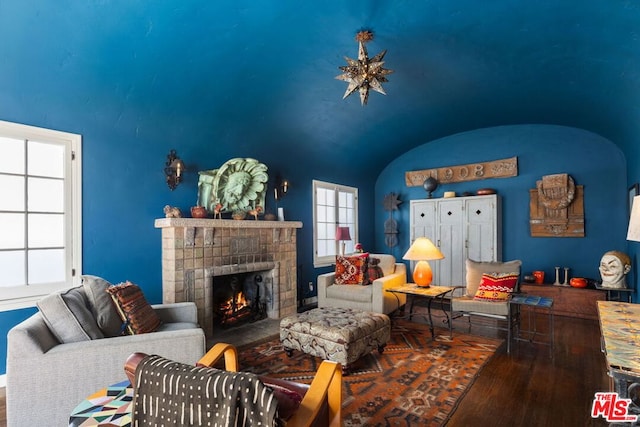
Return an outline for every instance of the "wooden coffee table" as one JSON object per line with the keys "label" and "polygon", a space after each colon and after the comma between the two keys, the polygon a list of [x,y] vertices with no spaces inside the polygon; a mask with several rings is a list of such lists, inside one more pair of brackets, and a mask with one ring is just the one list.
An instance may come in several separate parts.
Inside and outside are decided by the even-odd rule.
{"label": "wooden coffee table", "polygon": [[455,288],[443,286],[438,286],[422,287],[412,283],[410,283],[385,290],[392,293],[405,294],[407,297],[409,305],[409,311],[408,318],[412,321],[415,299],[427,299],[427,317],[432,338],[434,341],[435,339],[434,327],[431,312],[431,305],[434,300],[438,299],[441,305],[442,310],[447,319],[446,321],[449,326],[450,337],[452,337],[452,323],[447,312],[443,309],[444,296]]}

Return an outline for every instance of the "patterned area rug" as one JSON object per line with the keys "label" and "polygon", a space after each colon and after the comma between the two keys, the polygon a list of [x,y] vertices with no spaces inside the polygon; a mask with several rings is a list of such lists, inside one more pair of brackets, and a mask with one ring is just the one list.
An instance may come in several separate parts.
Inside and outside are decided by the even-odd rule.
{"label": "patterned area rug", "polygon": [[[482,368],[504,341],[495,339],[465,335],[454,331],[453,339],[449,338],[448,330],[436,328],[436,342],[432,341],[427,325],[400,320],[393,320],[391,338],[382,355],[375,351],[352,364],[350,375],[343,377],[343,426],[441,426],[446,422]],[[296,350],[290,359],[283,351],[278,338],[239,351],[241,370],[310,384],[321,360]]]}

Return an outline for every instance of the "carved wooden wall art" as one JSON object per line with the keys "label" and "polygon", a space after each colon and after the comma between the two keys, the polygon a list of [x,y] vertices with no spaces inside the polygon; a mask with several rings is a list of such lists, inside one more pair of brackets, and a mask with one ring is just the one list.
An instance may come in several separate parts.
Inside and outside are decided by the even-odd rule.
{"label": "carved wooden wall art", "polygon": [[453,183],[495,178],[513,177],[518,175],[517,157],[504,159],[463,165],[437,168],[417,171],[410,171],[405,173],[406,186],[422,186],[425,180],[429,177],[433,177],[440,183]]}
{"label": "carved wooden wall art", "polygon": [[584,237],[584,208],[583,185],[575,185],[574,180],[567,174],[545,175],[536,182],[536,188],[530,190],[530,231],[532,237]]}
{"label": "carved wooden wall art", "polygon": [[393,217],[393,213],[398,210],[398,205],[402,203],[396,193],[390,193],[385,196],[383,201],[384,209],[389,212],[389,218],[385,221],[384,225],[385,243],[388,247],[393,248],[398,244],[397,233],[398,235],[398,226],[397,222]]}

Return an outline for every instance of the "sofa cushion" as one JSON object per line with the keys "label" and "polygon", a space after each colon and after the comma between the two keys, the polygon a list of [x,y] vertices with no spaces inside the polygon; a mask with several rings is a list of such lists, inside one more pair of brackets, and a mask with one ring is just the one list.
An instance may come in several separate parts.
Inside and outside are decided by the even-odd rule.
{"label": "sofa cushion", "polygon": [[335,283],[339,285],[360,285],[365,283],[366,279],[368,260],[368,254],[357,254],[359,255],[347,256],[336,256],[335,279]]}
{"label": "sofa cushion", "polygon": [[490,314],[492,315],[507,316],[509,309],[509,302],[505,301],[489,301],[477,300],[472,297],[464,296],[464,297],[451,298],[452,310],[456,311],[474,313],[479,313],[485,315]]}
{"label": "sofa cushion", "polygon": [[162,323],[156,330],[156,332],[174,331],[179,330],[194,329],[199,327],[198,324],[189,322],[173,322],[169,323]]}
{"label": "sofa cushion", "polygon": [[90,308],[98,326],[106,337],[113,337],[121,335],[123,323],[110,295],[106,290],[113,285],[109,282],[99,277],[91,275],[83,275],[81,278],[83,288],[89,302]]}
{"label": "sofa cushion", "polygon": [[511,273],[516,272],[520,275],[520,267],[522,262],[520,260],[516,260],[505,262],[479,262],[468,259],[466,261],[466,295],[473,297],[477,291],[481,281],[483,273]]}
{"label": "sofa cushion", "polygon": [[494,301],[507,301],[509,297],[513,292],[519,277],[518,273],[484,273],[482,276],[481,282],[477,291],[474,297],[475,300]]}
{"label": "sofa cushion", "polygon": [[136,285],[129,281],[108,288],[107,291],[111,295],[121,319],[125,322],[126,330],[130,335],[142,334],[156,331],[161,324],[161,320],[146,300],[140,288]]}
{"label": "sofa cushion", "polygon": [[69,343],[104,338],[104,335],[98,326],[94,317],[90,309],[88,300],[83,290],[82,286],[72,288],[51,294],[37,302],[38,308],[44,319],[48,327],[60,343]]}
{"label": "sofa cushion", "polygon": [[351,286],[333,285],[327,287],[326,292],[327,299],[336,299],[342,301],[362,302],[367,303],[371,303],[373,295],[372,291],[373,287],[369,286]]}

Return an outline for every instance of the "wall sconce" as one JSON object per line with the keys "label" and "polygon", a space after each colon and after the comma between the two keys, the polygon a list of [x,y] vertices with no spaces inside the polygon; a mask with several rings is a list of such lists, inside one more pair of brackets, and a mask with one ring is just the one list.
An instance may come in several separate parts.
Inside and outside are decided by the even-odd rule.
{"label": "wall sconce", "polygon": [[277,176],[274,191],[274,196],[276,201],[281,199],[287,194],[290,185],[288,180],[284,179],[284,180]]}
{"label": "wall sconce", "polygon": [[185,166],[182,160],[177,156],[176,152],[173,148],[167,156],[166,166],[164,170],[166,177],[166,181],[169,188],[173,191],[182,180],[182,175],[185,169]]}

